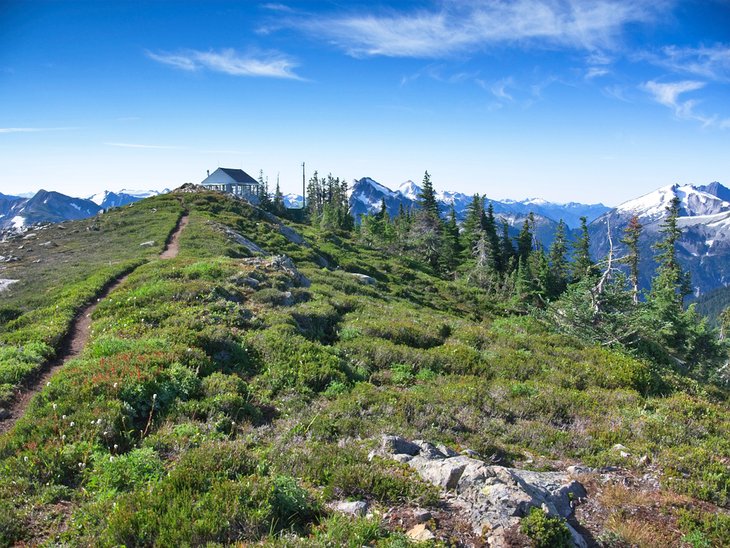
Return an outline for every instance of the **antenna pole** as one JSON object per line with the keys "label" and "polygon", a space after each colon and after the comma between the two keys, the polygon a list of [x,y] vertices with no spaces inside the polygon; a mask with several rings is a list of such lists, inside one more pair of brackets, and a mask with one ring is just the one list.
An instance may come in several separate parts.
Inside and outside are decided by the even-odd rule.
{"label": "antenna pole", "polygon": [[304,210],[306,205],[306,192],[305,187],[306,189],[305,178],[305,162],[303,162],[302,165],[302,210]]}

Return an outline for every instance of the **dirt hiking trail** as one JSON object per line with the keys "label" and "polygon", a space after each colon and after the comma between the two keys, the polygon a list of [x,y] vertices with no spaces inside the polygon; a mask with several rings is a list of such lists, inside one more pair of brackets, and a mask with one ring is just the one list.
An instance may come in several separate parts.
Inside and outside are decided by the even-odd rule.
{"label": "dirt hiking trail", "polygon": [[[25,412],[33,397],[40,392],[53,375],[67,362],[79,356],[86,345],[90,334],[91,318],[99,303],[124,282],[133,271],[131,271],[109,282],[93,300],[78,313],[62,341],[56,357],[44,364],[37,374],[31,376],[19,387],[15,397],[0,416],[0,435],[11,429],[17,421]],[[188,223],[188,214],[184,213],[169,238],[164,249],[159,256],[160,260],[175,258],[179,251],[179,238],[182,231]]]}

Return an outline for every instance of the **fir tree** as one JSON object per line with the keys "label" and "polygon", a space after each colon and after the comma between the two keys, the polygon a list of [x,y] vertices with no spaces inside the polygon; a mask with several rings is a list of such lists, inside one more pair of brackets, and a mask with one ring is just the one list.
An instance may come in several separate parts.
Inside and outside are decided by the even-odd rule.
{"label": "fir tree", "polygon": [[553,242],[550,248],[548,259],[549,266],[549,270],[547,286],[547,293],[550,298],[556,298],[566,289],[569,279],[568,243],[567,239],[565,222],[561,219],[558,224]]}
{"label": "fir tree", "polygon": [[417,205],[424,212],[426,212],[434,218],[439,219],[439,210],[435,192],[430,175],[426,170],[422,183],[422,188],[418,195]]}
{"label": "fir tree", "polygon": [[264,170],[260,170],[258,181],[258,196],[259,206],[266,211],[272,212],[272,204],[268,188],[268,181],[264,178],[263,171]]}
{"label": "fir tree", "polygon": [[411,239],[417,252],[436,271],[440,263],[439,255],[442,249],[442,221],[439,215],[435,192],[429,175],[426,170],[423,181],[423,187],[418,197],[419,210],[411,230]]}
{"label": "fir tree", "polygon": [[461,252],[461,247],[459,241],[459,231],[456,216],[455,208],[452,202],[450,207],[448,219],[444,227],[441,241],[440,262],[440,268],[443,273],[448,274],[452,274],[458,265]]}
{"label": "fir tree", "polygon": [[639,263],[640,259],[639,250],[639,239],[642,228],[638,216],[633,215],[624,231],[624,237],[621,241],[627,248],[628,253],[624,260],[629,265],[629,281],[632,287],[632,297],[634,304],[639,304]]}
{"label": "fir tree", "polygon": [[525,219],[521,230],[517,238],[517,255],[524,267],[532,250],[533,244],[533,236],[531,230],[531,224],[529,219]]}
{"label": "fir tree", "polygon": [[506,220],[503,219],[502,222],[500,242],[500,253],[503,265],[503,271],[508,274],[514,267],[515,250],[511,239],[509,235],[509,226]]}
{"label": "fir tree", "polygon": [[286,211],[286,207],[284,201],[282,192],[281,192],[278,178],[277,176],[277,181],[273,201],[273,207],[275,214],[280,215],[284,214]]}
{"label": "fir tree", "polygon": [[655,298],[664,298],[673,302],[676,307],[681,309],[684,297],[690,293],[690,285],[689,278],[684,272],[676,257],[677,244],[681,236],[681,230],[678,226],[678,221],[680,209],[680,199],[675,196],[666,208],[667,215],[664,220],[659,231],[664,237],[653,247],[658,253],[655,258],[658,263],[657,273],[652,284],[652,292]]}
{"label": "fir tree", "polygon": [[493,269],[498,273],[502,273],[504,270],[499,242],[499,237],[497,232],[496,220],[494,216],[493,205],[491,201],[486,211],[482,216],[482,227],[484,231],[490,247],[490,257]]}
{"label": "fir tree", "polygon": [[462,232],[461,237],[463,242],[462,246],[466,250],[467,254],[471,255],[473,249],[480,236],[481,226],[481,221],[483,210],[483,199],[476,193],[467,207],[464,221],[462,225]]}
{"label": "fir tree", "polygon": [[573,273],[572,277],[574,282],[581,280],[587,277],[592,278],[595,274],[595,265],[590,256],[590,238],[587,223],[587,218],[583,215],[580,219],[580,235],[574,244],[573,249]]}

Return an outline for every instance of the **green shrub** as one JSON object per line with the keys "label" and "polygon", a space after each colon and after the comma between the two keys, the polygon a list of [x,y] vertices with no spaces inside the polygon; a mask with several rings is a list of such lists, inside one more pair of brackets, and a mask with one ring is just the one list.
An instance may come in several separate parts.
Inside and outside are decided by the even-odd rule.
{"label": "green shrub", "polygon": [[104,453],[96,453],[93,460],[93,467],[87,483],[89,489],[98,493],[101,498],[113,497],[122,492],[131,490],[137,487],[150,483],[159,479],[164,471],[162,462],[158,454],[150,448],[142,448],[134,450],[127,454],[115,456]]}
{"label": "green shrub", "polygon": [[528,515],[521,520],[520,527],[521,532],[529,537],[534,544],[534,548],[570,548],[573,546],[572,537],[565,520],[559,517],[552,517],[548,515],[540,509],[533,507]]}

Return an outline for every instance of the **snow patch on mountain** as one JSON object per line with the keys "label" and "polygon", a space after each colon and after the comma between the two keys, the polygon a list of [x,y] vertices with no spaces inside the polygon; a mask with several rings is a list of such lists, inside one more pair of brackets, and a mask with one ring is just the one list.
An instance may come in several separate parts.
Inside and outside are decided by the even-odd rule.
{"label": "snow patch on mountain", "polygon": [[675,196],[681,200],[681,215],[690,217],[712,215],[730,210],[730,203],[702,189],[693,185],[675,185],[666,186],[633,200],[623,203],[616,208],[616,212],[636,215],[641,219],[648,219],[653,221],[664,217],[667,207]]}

